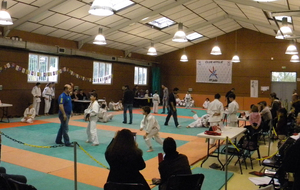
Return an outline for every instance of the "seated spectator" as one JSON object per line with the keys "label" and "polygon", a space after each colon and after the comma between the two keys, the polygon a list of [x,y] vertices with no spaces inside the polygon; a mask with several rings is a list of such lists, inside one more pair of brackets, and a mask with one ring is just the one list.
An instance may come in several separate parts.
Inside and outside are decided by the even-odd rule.
{"label": "seated spectator", "polygon": [[108,146],[105,153],[105,157],[110,167],[109,174],[106,182],[129,183],[140,183],[144,185],[146,189],[150,190],[150,188],[143,176],[140,172],[140,170],[143,170],[146,166],[145,162],[142,156],[143,153],[141,149],[139,149],[135,141],[133,133],[127,129],[123,129],[117,132],[116,135]]}
{"label": "seated spectator", "polygon": [[153,178],[152,180],[154,184],[160,184],[160,190],[165,190],[167,182],[170,176],[178,174],[191,174],[191,171],[188,159],[185,155],[181,154],[179,154],[176,150],[177,147],[174,139],[170,137],[169,137],[164,140],[163,145],[163,149],[165,153],[164,160],[159,163],[159,167],[160,179],[156,178]]}
{"label": "seated spectator", "polygon": [[36,115],[35,108],[33,108],[33,104],[31,103],[30,102],[29,107],[26,108],[23,115],[25,116],[21,119],[21,122],[33,123],[35,116]]}
{"label": "seated spectator", "polygon": [[98,117],[100,122],[104,122],[105,123],[110,120],[112,120],[113,116],[113,115],[107,112],[106,105],[104,104],[102,104],[99,111]]}
{"label": "seated spectator", "polygon": [[[0,176],[1,176],[6,179],[10,178],[16,181],[23,183],[27,183],[27,178],[25,176],[21,175],[16,175],[8,174],[6,173],[6,169],[4,167],[0,167]],[[1,182],[0,185],[0,189],[2,190],[6,190],[7,188],[6,184]]]}
{"label": "seated spectator", "polygon": [[195,114],[193,116],[193,117],[195,120],[194,122],[190,123],[187,127],[187,128],[202,127],[209,127],[208,119],[209,115],[207,114],[203,115],[200,119],[200,116],[199,118],[196,111],[192,110],[190,111]]}
{"label": "seated spectator", "polygon": [[210,103],[210,102],[209,98],[206,98],[204,103],[203,104],[203,108],[206,109],[207,109]]}

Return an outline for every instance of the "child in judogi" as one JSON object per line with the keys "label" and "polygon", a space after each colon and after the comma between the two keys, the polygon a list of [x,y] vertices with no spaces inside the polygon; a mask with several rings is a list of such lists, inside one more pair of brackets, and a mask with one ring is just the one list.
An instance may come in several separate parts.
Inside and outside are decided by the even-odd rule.
{"label": "child in judogi", "polygon": [[186,128],[202,127],[209,127],[209,125],[208,121],[209,115],[207,114],[203,115],[200,119],[198,116],[196,111],[192,110],[190,111],[195,114],[193,116],[193,117],[195,120],[195,121],[189,124]]}
{"label": "child in judogi", "polygon": [[98,117],[100,122],[104,122],[105,123],[110,120],[112,120],[113,116],[113,115],[108,113],[106,107],[106,105],[104,104],[102,104],[99,111]]}
{"label": "child in judogi", "polygon": [[141,120],[140,130],[141,132],[144,128],[146,132],[146,133],[144,136],[145,141],[147,145],[150,148],[146,151],[148,152],[152,152],[153,150],[153,148],[151,144],[151,138],[154,137],[155,141],[161,145],[163,145],[163,142],[159,135],[160,126],[158,123],[158,122],[154,116],[150,113],[151,111],[150,107],[148,106],[146,106],[142,108],[142,109],[144,117],[142,121]]}
{"label": "child in judogi", "polygon": [[203,104],[203,108],[206,109],[207,109],[210,103],[209,98],[206,98],[205,102]]}
{"label": "child in judogi", "polygon": [[158,111],[158,106],[160,103],[160,98],[156,90],[155,93],[153,95],[153,100],[152,98],[153,106],[153,113],[156,113],[157,115]]}
{"label": "child in judogi", "polygon": [[21,120],[21,122],[33,123],[34,119],[36,115],[35,108],[34,109],[33,104],[30,103],[29,107],[26,108],[24,112],[24,116]]}
{"label": "child in judogi", "polygon": [[91,93],[90,98],[91,102],[87,109],[84,110],[84,113],[85,121],[88,121],[88,125],[86,130],[88,139],[87,140],[86,142],[88,143],[92,143],[92,146],[98,146],[99,144],[99,142],[97,132],[97,128],[96,124],[97,120],[98,120],[97,115],[99,111],[99,105],[97,99],[97,94],[95,93]]}
{"label": "child in judogi", "polygon": [[184,100],[185,100],[185,106],[186,110],[187,108],[191,108],[191,101],[190,103],[191,99],[191,95],[189,91],[187,91],[187,95],[186,93]]}

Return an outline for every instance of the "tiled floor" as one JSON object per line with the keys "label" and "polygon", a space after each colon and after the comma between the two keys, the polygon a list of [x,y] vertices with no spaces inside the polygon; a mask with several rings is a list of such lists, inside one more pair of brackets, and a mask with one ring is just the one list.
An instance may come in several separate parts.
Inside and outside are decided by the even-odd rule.
{"label": "tiled floor", "polygon": [[[246,169],[244,163],[242,163],[242,168],[243,174],[240,173],[240,170],[238,164],[235,167],[234,163],[236,162],[237,158],[236,156],[231,162],[228,167],[228,171],[233,172],[234,172],[234,174],[232,178],[228,181],[227,188],[229,190],[255,190],[260,188],[253,183],[247,178],[252,177],[257,177],[257,176],[250,174],[249,173],[249,172],[254,171],[259,171],[261,170],[263,166],[260,166],[258,161],[257,160],[253,160],[253,170],[251,167],[249,159],[246,161],[248,169]],[[268,139],[265,146],[263,142],[260,142],[260,153],[262,157],[267,156],[268,156]],[[205,168],[209,168],[209,166],[213,163],[218,163],[217,159],[211,157],[204,163],[203,167]],[[270,151],[270,155],[274,154],[277,150],[277,142],[271,142]],[[221,161],[225,163],[225,155],[221,155]],[[256,150],[252,156],[252,157],[257,158],[257,155]],[[225,186],[220,190],[226,190]]]}

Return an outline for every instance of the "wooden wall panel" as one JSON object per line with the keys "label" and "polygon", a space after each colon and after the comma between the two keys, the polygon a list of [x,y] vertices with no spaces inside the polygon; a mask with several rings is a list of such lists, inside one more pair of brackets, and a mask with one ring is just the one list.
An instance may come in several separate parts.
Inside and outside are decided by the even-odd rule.
{"label": "wooden wall panel", "polygon": [[[113,85],[94,85],[90,82],[79,79],[67,72],[60,73],[58,82],[55,86],[55,94],[56,98],[62,93],[64,84],[72,82],[76,86],[80,87],[85,93],[89,92],[94,88],[100,98],[106,97],[107,101],[113,100],[115,102],[122,98],[123,94],[121,87],[124,85],[129,85],[132,89],[134,85],[134,65],[118,63],[113,63]],[[14,105],[12,108],[9,108],[9,114],[14,117],[22,115],[29,102],[32,102],[31,90],[36,83],[27,83],[27,75],[17,71],[13,67],[5,70],[0,73],[0,85],[3,85],[3,89],[0,93],[0,100],[4,103],[10,103]],[[80,57],[63,56],[59,56],[59,68],[65,67],[82,76],[88,77],[92,78],[93,64],[93,59]],[[23,68],[28,69],[28,51],[5,48],[0,48],[0,67],[2,67],[8,63],[14,63]],[[140,89],[151,89],[151,79],[149,78],[149,85],[140,87]],[[44,113],[44,101],[42,100],[40,111],[39,115]],[[150,66],[148,75],[151,77],[151,69]],[[41,89],[45,88],[45,84],[41,84]],[[57,104],[55,110],[58,111]]]}
{"label": "wooden wall panel", "polygon": [[[278,40],[273,36],[271,36],[245,29],[241,29],[237,31],[237,51],[241,61],[240,63],[233,63],[232,74],[232,84],[218,84],[196,83],[196,60],[231,60],[235,52],[235,32],[234,32],[218,37],[219,45],[222,51],[222,55],[218,56],[210,55],[210,52],[215,42],[215,39],[208,40],[185,48],[189,61],[185,63],[179,62],[182,50],[172,52],[158,57],[156,60],[160,62],[162,77],[162,84],[165,84],[170,90],[177,86],[180,90],[180,94],[185,94],[188,88],[193,88],[193,96],[197,95],[201,96],[203,95],[196,104],[202,105],[205,98],[203,97],[213,97],[214,94],[219,93],[224,97],[227,92],[232,88],[236,89],[237,98],[244,98],[244,106],[247,110],[252,100],[248,99],[250,95],[250,80],[259,80],[259,90],[261,86],[271,86],[271,71],[296,71],[299,79],[300,69],[299,63],[291,63],[290,60],[291,56],[284,53],[290,41],[282,40]],[[265,92],[259,91],[259,98],[267,99],[272,90]],[[286,66],[286,69],[282,69],[282,66]],[[252,101],[258,103],[257,99]],[[299,87],[299,82],[296,83]]]}

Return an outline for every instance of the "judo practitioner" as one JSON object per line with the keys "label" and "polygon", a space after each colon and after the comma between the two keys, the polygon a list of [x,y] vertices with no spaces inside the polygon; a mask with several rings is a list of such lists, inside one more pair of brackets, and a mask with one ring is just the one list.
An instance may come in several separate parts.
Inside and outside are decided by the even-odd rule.
{"label": "judo practitioner", "polygon": [[153,113],[156,113],[157,115],[158,111],[158,106],[160,103],[160,98],[156,90],[155,93],[153,95],[153,100],[152,98],[153,106]]}
{"label": "judo practitioner", "polygon": [[209,114],[206,114],[201,117],[202,118],[198,117],[198,116],[196,111],[192,110],[190,111],[195,114],[193,116],[193,117],[195,121],[189,124],[186,128],[202,127],[209,127],[209,121],[208,123],[209,118]]}
{"label": "judo practitioner", "polygon": [[87,132],[88,140],[85,142],[89,143],[92,143],[92,146],[98,146],[99,144],[97,132],[96,122],[98,121],[99,105],[97,99],[97,95],[96,93],[92,93],[90,97],[91,102],[87,109],[84,112],[86,122],[87,120],[88,122],[88,126],[86,132]]}
{"label": "judo practitioner", "polygon": [[100,122],[104,122],[105,123],[110,120],[112,120],[113,116],[113,115],[108,113],[106,107],[106,105],[104,104],[102,104],[99,111],[98,116]]}
{"label": "judo practitioner", "polygon": [[54,91],[53,87],[54,83],[52,82],[50,83],[48,83],[46,87],[44,89],[42,95],[44,98],[45,104],[44,113],[46,116],[49,115],[49,111],[51,106],[52,97],[53,98],[55,94]]}
{"label": "judo practitioner", "polygon": [[38,82],[33,88],[31,92],[31,93],[33,96],[33,107],[34,107],[36,112],[36,116],[40,115],[39,114],[40,105],[41,99],[41,94],[40,83]]}
{"label": "judo practitioner", "polygon": [[148,106],[146,106],[142,108],[142,109],[144,117],[141,122],[140,126],[140,130],[141,132],[144,128],[146,132],[146,133],[144,136],[145,141],[147,145],[150,148],[146,151],[148,152],[152,152],[153,150],[153,148],[151,142],[151,138],[154,137],[155,141],[161,145],[163,145],[163,142],[159,135],[160,126],[158,123],[158,122],[154,116],[150,113],[151,111],[150,107]]}
{"label": "judo practitioner", "polygon": [[24,116],[21,120],[21,122],[33,123],[36,113],[35,112],[35,107],[34,109],[33,104],[30,104],[29,107],[26,108],[24,112]]}

